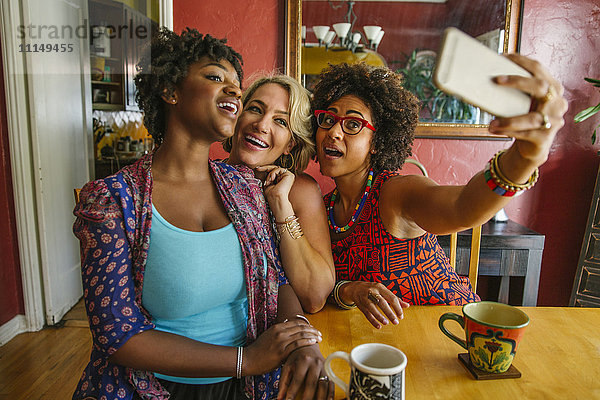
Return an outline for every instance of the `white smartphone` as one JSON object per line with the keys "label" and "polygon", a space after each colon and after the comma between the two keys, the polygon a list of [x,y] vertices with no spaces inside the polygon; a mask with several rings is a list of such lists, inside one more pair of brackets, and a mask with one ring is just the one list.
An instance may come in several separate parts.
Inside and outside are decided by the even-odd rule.
{"label": "white smartphone", "polygon": [[501,75],[516,75],[530,77],[530,73],[512,61],[498,54],[467,34],[455,28],[447,28],[444,33],[441,49],[438,53],[434,75],[434,81],[439,89],[498,117],[510,117],[529,113],[532,98],[520,90],[501,86],[492,81],[493,77]]}

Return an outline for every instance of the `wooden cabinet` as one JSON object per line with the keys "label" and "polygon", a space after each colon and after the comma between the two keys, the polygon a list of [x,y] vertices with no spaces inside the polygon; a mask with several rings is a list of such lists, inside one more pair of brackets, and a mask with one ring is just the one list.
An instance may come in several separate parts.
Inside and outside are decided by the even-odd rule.
{"label": "wooden cabinet", "polygon": [[[92,93],[93,109],[102,110],[118,110],[139,111],[135,98],[135,85],[133,79],[136,73],[136,65],[140,60],[143,47],[150,42],[153,30],[157,27],[156,23],[143,14],[124,4],[110,0],[89,0],[90,34],[92,77]],[[109,45],[105,46],[98,29],[105,30],[109,38]],[[100,75],[104,72],[103,76],[95,76],[95,71]],[[97,67],[94,71],[94,66],[101,66],[101,70]]]}
{"label": "wooden cabinet", "polygon": [[584,307],[600,307],[600,171],[599,173],[596,182],[585,233],[570,301],[570,305]]}
{"label": "wooden cabinet", "polygon": [[[544,247],[545,236],[511,220],[504,222],[498,222],[490,221],[482,226],[481,249],[478,276],[495,276],[500,278],[498,301],[509,304],[509,286],[512,280],[524,280],[522,297],[521,301],[515,302],[515,305],[535,306],[537,301],[542,255]],[[456,270],[459,275],[468,275],[470,252],[471,230],[458,232]],[[438,240],[447,255],[449,248],[449,235],[438,236]]]}

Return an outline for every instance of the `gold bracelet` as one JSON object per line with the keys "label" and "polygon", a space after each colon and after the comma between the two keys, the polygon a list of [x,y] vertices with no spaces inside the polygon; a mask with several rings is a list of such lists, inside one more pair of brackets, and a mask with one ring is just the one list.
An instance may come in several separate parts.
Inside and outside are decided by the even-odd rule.
{"label": "gold bracelet", "polygon": [[293,240],[298,239],[304,236],[302,229],[297,217],[293,215],[286,217],[283,223],[276,222],[276,228],[279,235],[283,235],[283,233],[287,231]]}
{"label": "gold bracelet", "polygon": [[505,150],[501,150],[493,157],[490,163],[490,171],[492,178],[497,185],[502,188],[509,191],[518,192],[523,191],[529,189],[534,186],[537,181],[539,177],[539,170],[540,169],[536,168],[525,184],[521,184],[515,183],[508,179],[500,170],[498,160],[501,155],[507,151]]}
{"label": "gold bracelet", "polygon": [[335,302],[338,306],[339,307],[346,310],[351,309],[356,307],[356,303],[348,304],[344,303],[339,295],[339,289],[345,284],[350,282],[350,281],[343,280],[339,280],[335,285],[333,292],[333,298]]}

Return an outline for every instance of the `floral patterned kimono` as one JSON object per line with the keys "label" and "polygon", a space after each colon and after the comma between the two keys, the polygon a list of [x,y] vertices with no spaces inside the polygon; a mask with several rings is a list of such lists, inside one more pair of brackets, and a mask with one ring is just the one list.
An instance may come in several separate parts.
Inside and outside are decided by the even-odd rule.
{"label": "floral patterned kimono", "polygon": [[[143,307],[141,298],[145,264],[150,243],[150,229],[152,221],[152,154],[148,154],[134,164],[124,168],[114,175],[86,184],[80,193],[80,200],[73,212],[77,218],[73,229],[81,244],[81,261],[84,296],[93,342],[91,356],[72,399],[168,399],[169,395],[151,372],[136,370],[111,363],[108,358],[132,336],[154,328],[152,317]],[[288,283],[281,267],[273,232],[273,222],[261,189],[260,181],[255,178],[251,170],[245,167],[234,167],[218,162],[209,161],[209,166],[226,210],[237,232],[242,249],[248,300],[247,344],[251,343],[274,322],[277,312],[278,286]],[[276,396],[280,372],[279,368],[266,375],[245,377],[245,393],[249,398],[266,399]],[[267,272],[265,277],[264,257],[267,261]]]}

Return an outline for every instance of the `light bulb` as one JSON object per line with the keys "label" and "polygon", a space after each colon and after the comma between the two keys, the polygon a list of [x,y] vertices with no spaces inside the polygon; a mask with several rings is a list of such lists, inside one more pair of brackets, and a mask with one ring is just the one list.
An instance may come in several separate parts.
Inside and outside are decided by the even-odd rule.
{"label": "light bulb", "polygon": [[333,24],[333,28],[338,37],[342,38],[346,38],[351,27],[351,23],[335,23],[337,24]]}
{"label": "light bulb", "polygon": [[324,39],[324,42],[326,46],[329,46],[335,38],[336,34],[334,31],[328,31]]}
{"label": "light bulb", "polygon": [[382,29],[378,34],[376,38],[373,42],[375,47],[377,47],[381,41],[383,36],[385,32]]}
{"label": "light bulb", "polygon": [[356,31],[353,35],[352,40],[353,43],[357,44],[359,43],[361,38],[361,34],[357,32]]}
{"label": "light bulb", "polygon": [[329,31],[329,26],[313,26],[313,31],[319,42],[322,42],[326,35]]}
{"label": "light bulb", "polygon": [[379,26],[363,26],[363,29],[366,35],[367,40],[371,42],[374,42],[382,28]]}

